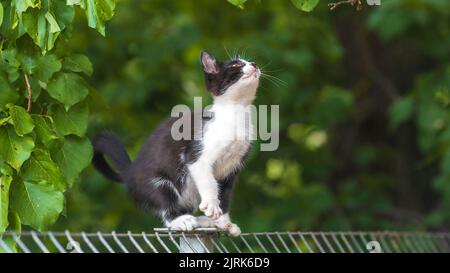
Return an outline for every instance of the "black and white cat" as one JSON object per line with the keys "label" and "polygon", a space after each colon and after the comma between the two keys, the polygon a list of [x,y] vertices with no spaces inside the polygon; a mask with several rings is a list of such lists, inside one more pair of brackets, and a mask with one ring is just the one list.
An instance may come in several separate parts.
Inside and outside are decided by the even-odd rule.
{"label": "black and white cat", "polygon": [[[167,227],[176,230],[189,231],[199,227],[215,227],[226,230],[232,235],[238,236],[241,231],[237,225],[232,223],[229,216],[230,195],[237,176],[249,151],[251,142],[251,124],[246,118],[250,113],[248,109],[255,97],[261,73],[256,64],[237,58],[223,62],[217,61],[214,56],[204,51],[200,54],[207,88],[213,96],[214,102],[209,110],[210,116],[206,117],[200,113],[193,113],[187,117],[170,117],[159,126],[147,140],[135,161],[131,161],[123,145],[113,132],[103,132],[98,134],[93,142],[95,152],[93,160],[95,167],[110,179],[125,182],[133,199],[138,206],[153,210],[160,216]],[[191,133],[192,139],[174,140],[171,133],[172,126],[182,118],[195,118],[201,114],[201,126],[192,126]],[[191,215],[198,208],[206,215],[197,217]],[[109,166],[104,157],[111,159],[114,169]]]}

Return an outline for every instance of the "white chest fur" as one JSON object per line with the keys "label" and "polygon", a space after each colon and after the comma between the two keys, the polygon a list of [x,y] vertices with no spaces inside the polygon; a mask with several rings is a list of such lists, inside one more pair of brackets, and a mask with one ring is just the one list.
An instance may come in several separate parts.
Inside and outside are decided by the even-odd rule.
{"label": "white chest fur", "polygon": [[213,149],[213,153],[217,153],[213,165],[213,171],[215,179],[220,179],[226,177],[237,168],[241,166],[243,158],[248,151],[251,142],[252,128],[250,107],[234,104],[216,104],[210,109],[213,114],[213,119],[206,124],[204,135],[205,152],[209,152]]}

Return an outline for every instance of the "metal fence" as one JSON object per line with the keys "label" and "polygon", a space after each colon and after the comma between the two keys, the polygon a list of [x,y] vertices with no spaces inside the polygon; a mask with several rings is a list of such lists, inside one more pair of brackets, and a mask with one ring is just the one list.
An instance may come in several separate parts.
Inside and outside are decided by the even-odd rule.
{"label": "metal fence", "polygon": [[188,233],[171,231],[166,229],[155,229],[153,233],[132,233],[100,232],[94,233],[76,232],[44,232],[40,233],[29,231],[19,234],[7,232],[2,235],[0,241],[0,252],[16,252],[31,253],[35,252],[56,253],[158,253],[207,253],[211,252],[222,253],[364,253],[375,252],[398,253],[431,253],[450,252],[450,233],[436,233],[392,232],[388,231],[378,232],[279,232],[245,233],[237,237],[231,237],[213,229],[203,229]]}

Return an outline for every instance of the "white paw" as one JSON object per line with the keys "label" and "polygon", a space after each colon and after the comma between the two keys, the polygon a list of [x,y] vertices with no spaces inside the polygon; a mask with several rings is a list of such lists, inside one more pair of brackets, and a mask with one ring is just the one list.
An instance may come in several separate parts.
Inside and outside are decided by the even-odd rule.
{"label": "white paw", "polygon": [[241,229],[235,224],[233,222],[228,230],[229,234],[232,236],[236,237],[240,235],[241,233]]}
{"label": "white paw", "polygon": [[198,223],[195,216],[189,215],[183,215],[176,218],[172,221],[169,223],[167,227],[172,230],[183,231],[191,231],[198,227]]}
{"label": "white paw", "polygon": [[226,214],[224,215],[223,215],[216,220],[214,222],[215,227],[222,230],[227,230],[231,227],[232,223],[230,220],[229,216]]}
{"label": "white paw", "polygon": [[227,213],[216,220],[214,222],[215,227],[221,230],[227,231],[231,236],[239,236],[241,233],[241,231],[239,227],[235,224],[231,222],[229,217]]}
{"label": "white paw", "polygon": [[204,200],[200,203],[199,208],[206,216],[210,217],[215,220],[216,219],[217,219],[222,215],[222,211],[219,206],[219,200],[217,199],[207,199],[209,200]]}

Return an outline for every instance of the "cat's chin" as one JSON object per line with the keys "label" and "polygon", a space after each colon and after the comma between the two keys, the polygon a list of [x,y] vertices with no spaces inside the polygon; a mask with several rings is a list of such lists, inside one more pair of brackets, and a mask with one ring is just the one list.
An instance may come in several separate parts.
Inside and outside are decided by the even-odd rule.
{"label": "cat's chin", "polygon": [[247,74],[242,77],[241,80],[252,79],[259,80],[259,79],[261,75],[261,73],[259,69],[256,69],[250,73]]}

